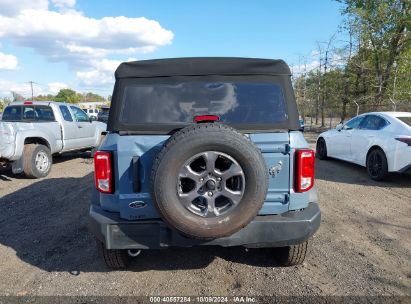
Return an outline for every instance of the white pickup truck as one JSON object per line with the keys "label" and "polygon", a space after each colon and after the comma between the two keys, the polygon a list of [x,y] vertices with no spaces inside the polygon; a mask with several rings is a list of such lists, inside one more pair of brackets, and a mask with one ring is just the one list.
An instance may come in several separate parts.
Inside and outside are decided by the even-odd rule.
{"label": "white pickup truck", "polygon": [[35,178],[44,177],[50,172],[52,163],[52,155],[71,151],[92,149],[99,145],[106,131],[106,124],[104,123],[90,120],[85,112],[75,105],[71,104],[56,102],[24,102],[13,102],[5,108],[0,123],[0,166],[5,166],[11,163],[13,174],[24,172],[27,177]]}

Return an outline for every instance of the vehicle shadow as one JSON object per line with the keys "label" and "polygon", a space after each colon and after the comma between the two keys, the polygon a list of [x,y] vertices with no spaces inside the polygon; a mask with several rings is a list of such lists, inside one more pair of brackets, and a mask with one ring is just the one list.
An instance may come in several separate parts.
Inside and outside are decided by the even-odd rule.
{"label": "vehicle shadow", "polygon": [[[89,204],[93,179],[92,173],[80,178],[50,178],[41,180],[21,189],[0,198],[0,244],[15,251],[18,258],[24,262],[49,272],[68,272],[74,275],[84,272],[105,272],[109,270],[98,255],[97,243],[87,228]],[[131,264],[130,271],[189,269],[204,268],[217,257],[239,263],[261,266],[277,266],[272,250],[264,249],[251,249],[247,250],[241,247],[228,248],[214,247],[195,247],[193,248],[173,248],[165,250],[155,250],[145,252]]]}
{"label": "vehicle shadow", "polygon": [[390,173],[385,181],[374,181],[367,175],[366,168],[364,167],[340,160],[330,158],[326,160],[322,160],[316,159],[315,174],[316,179],[341,183],[362,185],[367,186],[398,188],[411,188],[411,172],[409,171],[403,174],[395,173]]}
{"label": "vehicle shadow", "polygon": [[204,268],[209,264],[217,257],[228,261],[252,266],[265,267],[279,267],[276,257],[277,250],[275,248],[247,249],[243,247],[230,247],[208,246],[199,246],[188,248],[171,248],[160,250],[152,250],[144,252],[133,261],[130,266],[130,271],[139,272],[149,270],[170,270],[195,269]]}
{"label": "vehicle shadow", "polygon": [[13,174],[12,171],[11,166],[9,165],[5,167],[0,167],[0,181],[11,181],[14,179],[21,179],[25,178],[24,175],[20,174]]}
{"label": "vehicle shadow", "polygon": [[53,164],[57,164],[60,163],[74,159],[80,158],[84,159],[85,162],[92,162],[92,158],[91,153],[90,151],[85,151],[83,152],[68,152],[63,154],[53,155]]}
{"label": "vehicle shadow", "polygon": [[[84,152],[70,152],[59,155],[53,155],[53,164],[57,164],[75,159],[77,159],[82,158],[85,163],[92,163],[93,161],[90,151],[86,151]],[[27,177],[22,173],[17,174],[13,174],[11,167],[11,165],[10,165],[6,167],[0,167],[0,181],[11,181],[14,179],[27,179]]]}
{"label": "vehicle shadow", "polygon": [[0,180],[3,181],[12,181],[8,175],[12,172],[10,171],[5,169],[1,169],[0,172]]}

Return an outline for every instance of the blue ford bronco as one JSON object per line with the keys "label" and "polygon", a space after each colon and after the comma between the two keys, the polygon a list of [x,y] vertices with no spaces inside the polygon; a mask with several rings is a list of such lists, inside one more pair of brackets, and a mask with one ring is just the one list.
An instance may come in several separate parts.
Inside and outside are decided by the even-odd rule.
{"label": "blue ford bronco", "polygon": [[105,263],[111,268],[123,268],[143,250],[173,247],[208,246],[243,246],[251,248],[278,247],[277,260],[282,265],[288,266],[302,263],[307,253],[308,241],[320,225],[320,210],[317,203],[317,193],[314,186],[314,155],[299,129],[299,117],[290,78],[290,69],[283,60],[236,58],[180,58],[139,61],[122,63],[115,72],[116,81],[112,98],[108,123],[108,133],[94,158],[95,170],[95,182],[90,211],[90,228],[99,241]]}

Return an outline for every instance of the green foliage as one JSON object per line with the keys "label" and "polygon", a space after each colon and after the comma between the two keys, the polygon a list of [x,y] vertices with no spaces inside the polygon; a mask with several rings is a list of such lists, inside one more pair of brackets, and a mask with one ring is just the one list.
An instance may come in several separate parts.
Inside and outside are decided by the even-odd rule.
{"label": "green foliage", "polygon": [[71,89],[60,89],[60,90],[53,100],[59,102],[76,103],[80,102],[82,96],[81,95],[81,94]]}
{"label": "green foliage", "polygon": [[34,100],[37,101],[53,101],[55,98],[55,96],[50,94],[46,95],[39,95],[34,97]]}
{"label": "green foliage", "polygon": [[82,100],[82,101],[89,102],[96,102],[105,101],[104,97],[101,96],[97,94],[90,92],[88,92],[84,97]]}
{"label": "green foliage", "polygon": [[7,97],[3,97],[5,98],[1,98],[0,101],[0,112],[2,112],[5,107],[11,102],[13,101],[9,98]]}
{"label": "green foliage", "polygon": [[101,96],[97,94],[90,92],[86,94],[82,94],[75,91],[71,89],[61,89],[56,96],[50,94],[46,95],[39,95],[34,97],[34,100],[39,101],[49,101],[66,102],[70,103],[87,102],[105,102],[106,100]]}
{"label": "green foliage", "polygon": [[[411,39],[410,35],[411,21],[410,1],[400,0],[339,0],[344,6],[343,13],[346,17],[342,29],[349,35],[349,42],[345,45],[331,46],[328,59],[336,55],[344,62],[334,65],[330,63],[327,70],[324,69],[324,51],[321,59],[322,69],[318,69],[296,78],[294,84],[298,103],[303,114],[314,116],[318,120],[319,114],[325,111],[327,116],[339,117],[343,120],[348,117],[356,114],[358,103],[360,112],[376,110],[392,110],[394,102],[397,106],[397,110],[411,111]],[[321,123],[324,127],[324,118]]]}
{"label": "green foliage", "polygon": [[[345,5],[344,14],[348,17],[347,21],[353,29],[359,45],[358,53],[360,61],[362,61],[372,77],[366,80],[369,87],[374,88],[375,98],[379,104],[386,98],[386,92],[393,73],[392,69],[396,61],[400,61],[403,54],[408,50],[411,45],[410,32],[410,2],[403,0],[346,0],[342,1]],[[364,78],[368,75],[360,75]]]}
{"label": "green foliage", "polygon": [[[97,94],[90,92],[83,94],[80,93],[68,88],[62,89],[55,95],[50,94],[34,96],[34,101],[51,101],[72,103],[87,102],[106,102],[105,98]],[[0,107],[4,107],[4,103],[8,103],[11,101],[23,101],[27,99],[23,96],[15,92],[11,92],[13,97],[11,98],[13,99],[7,98],[0,99]]]}

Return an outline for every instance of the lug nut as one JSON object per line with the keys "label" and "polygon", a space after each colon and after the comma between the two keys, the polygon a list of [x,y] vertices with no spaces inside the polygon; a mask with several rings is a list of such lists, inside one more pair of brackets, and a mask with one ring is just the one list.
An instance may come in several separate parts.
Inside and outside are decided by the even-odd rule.
{"label": "lug nut", "polygon": [[202,178],[201,177],[199,181],[202,182],[203,182],[204,179]]}
{"label": "lug nut", "polygon": [[213,194],[210,190],[210,192],[208,192],[208,196],[213,196]]}
{"label": "lug nut", "polygon": [[217,177],[217,181],[221,181],[221,177]]}

